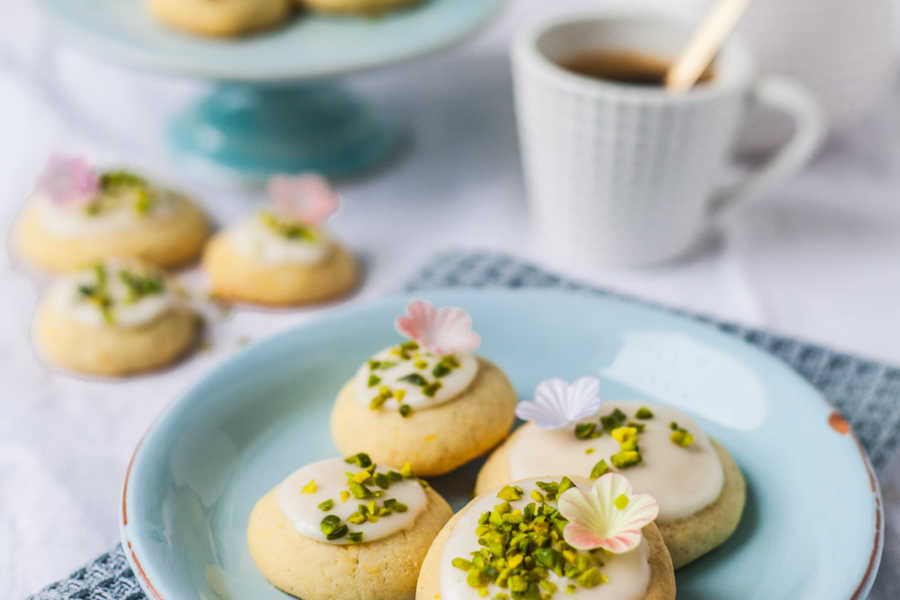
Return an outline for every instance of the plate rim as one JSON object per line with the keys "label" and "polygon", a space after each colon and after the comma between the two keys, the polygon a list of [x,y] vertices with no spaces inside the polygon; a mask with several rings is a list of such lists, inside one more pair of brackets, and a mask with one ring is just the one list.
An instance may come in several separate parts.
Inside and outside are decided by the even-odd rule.
{"label": "plate rim", "polygon": [[128,537],[128,491],[134,465],[147,437],[156,430],[161,421],[177,407],[185,403],[199,385],[225,371],[232,362],[238,360],[247,353],[258,351],[259,345],[276,343],[280,339],[289,337],[325,318],[339,320],[355,312],[370,309],[378,305],[410,300],[415,297],[444,294],[499,295],[519,295],[528,294],[601,299],[671,317],[677,321],[699,327],[738,344],[784,370],[814,392],[815,396],[831,411],[827,420],[830,427],[842,435],[848,435],[853,442],[868,477],[875,511],[875,531],[868,560],[861,579],[848,600],[863,600],[868,597],[879,569],[883,552],[885,521],[883,501],[880,483],[869,458],[857,435],[839,412],[820,391],[782,360],[741,338],[722,331],[712,323],[692,319],[684,314],[673,312],[661,306],[644,304],[610,295],[605,296],[586,290],[565,290],[533,287],[505,288],[436,287],[427,289],[394,293],[348,305],[339,306],[311,319],[270,335],[235,353],[203,374],[164,407],[141,436],[130,458],[123,482],[120,527],[120,539],[125,555],[142,589],[153,600],[182,600],[178,598],[164,598],[150,580]]}
{"label": "plate rim", "polygon": [[[254,84],[301,82],[335,78],[394,66],[436,54],[456,46],[475,36],[498,18],[508,5],[508,0],[482,0],[493,4],[482,17],[454,34],[412,50],[403,51],[386,59],[361,60],[354,64],[328,69],[313,69],[300,73],[288,68],[281,70],[261,70],[230,72],[228,68],[202,67],[181,64],[176,60],[158,58],[147,52],[113,40],[90,29],[73,24],[53,8],[52,0],[39,0],[40,12],[53,29],[73,47],[109,64],[132,68],[142,72],[223,82]],[[202,40],[203,36],[194,36]]]}

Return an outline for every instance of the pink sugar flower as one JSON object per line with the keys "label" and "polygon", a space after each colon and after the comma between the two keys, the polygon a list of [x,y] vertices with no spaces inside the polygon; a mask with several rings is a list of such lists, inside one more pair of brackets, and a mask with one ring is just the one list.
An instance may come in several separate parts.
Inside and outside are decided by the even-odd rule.
{"label": "pink sugar flower", "polygon": [[98,193],[100,188],[98,175],[94,168],[82,156],[52,155],[37,180],[36,191],[49,197],[53,203],[63,206],[81,206],[87,203]]}
{"label": "pink sugar flower", "polygon": [[612,472],[601,476],[593,485],[588,494],[576,487],[570,488],[560,495],[558,502],[559,511],[570,522],[564,527],[563,537],[568,544],[579,550],[602,548],[616,554],[626,553],[638,547],[642,539],[642,528],[657,518],[659,510],[658,503],[652,496],[645,494],[633,494],[631,485],[627,478],[620,474]]}
{"label": "pink sugar flower", "polygon": [[407,314],[396,318],[395,327],[399,333],[417,342],[427,352],[441,355],[474,351],[481,344],[480,336],[471,329],[472,324],[471,317],[463,309],[452,307],[445,307],[438,310],[431,303],[421,300],[413,300],[408,304]]}
{"label": "pink sugar flower", "polygon": [[268,185],[268,196],[278,214],[286,219],[316,226],[320,225],[331,215],[336,211],[339,205],[339,198],[325,178],[314,174],[303,174],[296,176],[281,175],[270,178]]}

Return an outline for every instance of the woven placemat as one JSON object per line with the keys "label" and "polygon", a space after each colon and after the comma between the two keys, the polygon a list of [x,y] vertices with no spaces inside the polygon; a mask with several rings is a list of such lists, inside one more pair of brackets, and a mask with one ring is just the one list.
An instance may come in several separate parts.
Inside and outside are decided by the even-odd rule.
{"label": "woven placemat", "polygon": [[[647,304],[714,325],[725,332],[739,337],[782,359],[823,393],[851,425],[868,452],[876,469],[882,468],[896,448],[900,431],[900,368],[861,358],[788,337],[646,302],[558,276],[532,264],[503,254],[488,252],[451,251],[435,256],[406,286],[407,292],[439,287],[506,288],[538,287],[576,290]],[[146,600],[121,549],[117,547],[64,579],[31,596],[28,600]]]}

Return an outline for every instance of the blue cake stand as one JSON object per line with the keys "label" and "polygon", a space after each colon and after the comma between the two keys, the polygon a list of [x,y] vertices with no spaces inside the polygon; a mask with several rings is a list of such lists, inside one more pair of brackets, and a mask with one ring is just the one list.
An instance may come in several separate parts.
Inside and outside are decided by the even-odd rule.
{"label": "blue cake stand", "polygon": [[254,178],[262,178],[274,173],[312,170],[337,177],[369,168],[389,155],[398,135],[394,121],[336,83],[339,76],[393,64],[452,46],[479,28],[497,12],[502,0],[425,0],[411,8],[377,18],[334,17],[300,14],[282,28],[245,38],[221,40],[188,35],[160,26],[145,11],[140,0],[39,0],[54,27],[66,39],[103,58],[141,69],[214,81],[213,91],[175,117],[168,130],[169,141],[177,153]]}

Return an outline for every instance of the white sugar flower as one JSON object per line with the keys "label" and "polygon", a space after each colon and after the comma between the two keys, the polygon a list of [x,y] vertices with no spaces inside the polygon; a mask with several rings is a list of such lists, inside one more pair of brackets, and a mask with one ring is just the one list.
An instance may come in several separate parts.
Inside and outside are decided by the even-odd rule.
{"label": "white sugar flower", "polygon": [[519,403],[515,412],[519,418],[534,422],[539,428],[554,429],[566,427],[590,416],[598,411],[603,402],[598,395],[601,383],[596,377],[583,377],[570,384],[561,379],[555,378],[541,382],[536,389],[534,400]]}

